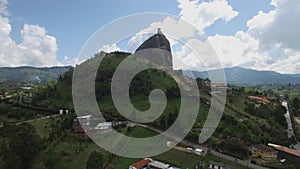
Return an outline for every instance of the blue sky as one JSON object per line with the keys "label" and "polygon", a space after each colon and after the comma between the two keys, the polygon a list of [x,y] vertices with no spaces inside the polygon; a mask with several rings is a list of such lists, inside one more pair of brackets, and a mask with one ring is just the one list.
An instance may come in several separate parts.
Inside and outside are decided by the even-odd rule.
{"label": "blue sky", "polygon": [[[279,0],[209,0],[202,1],[188,0],[110,0],[106,1],[92,0],[88,1],[80,0],[75,1],[67,0],[28,0],[24,1],[14,0],[0,0],[0,14],[3,30],[8,30],[1,35],[7,38],[5,43],[10,44],[12,40],[14,45],[4,45],[0,50],[2,54],[0,58],[0,66],[19,66],[23,65],[42,66],[47,66],[68,64],[72,64],[72,59],[76,57],[79,53],[81,48],[92,34],[99,29],[114,20],[124,16],[141,12],[161,12],[170,14],[184,18],[188,16],[200,17],[203,15],[193,14],[189,15],[188,12],[191,7],[196,10],[205,9],[205,4],[215,4],[218,11],[217,1],[224,1],[219,7],[224,7],[229,13],[222,12],[214,13],[215,17],[212,23],[208,23],[204,30],[205,34],[211,42],[219,56],[224,58],[229,56],[225,55],[231,52],[232,61],[221,61],[225,67],[237,66],[241,66],[249,68],[274,70],[284,73],[300,73],[299,69],[300,65],[296,65],[288,70],[284,69],[284,66],[278,67],[279,62],[284,63],[288,66],[291,62],[300,61],[299,50],[298,46],[290,43],[294,41],[291,34],[286,37],[276,37],[266,30],[281,29],[282,25],[278,24],[282,18],[279,16],[285,16],[284,12],[288,11],[287,6],[292,10],[295,10],[292,3],[300,3],[295,0],[279,3]],[[14,52],[12,56],[8,56],[9,50],[18,51],[28,53],[29,58],[19,56],[18,52]],[[225,43],[236,43],[242,47],[243,51],[237,51],[231,46],[226,46]],[[48,58],[39,58],[40,54],[49,57],[49,63],[42,61]],[[287,34],[292,31],[298,32],[296,29],[284,31],[282,27],[282,32]],[[30,40],[38,38],[40,42],[39,44],[33,43]],[[293,25],[296,17],[290,20],[289,24]],[[248,38],[249,43],[245,43],[242,38]],[[29,48],[42,48],[40,51]],[[29,55],[37,55],[31,58]],[[17,57],[10,61],[13,56]]]}

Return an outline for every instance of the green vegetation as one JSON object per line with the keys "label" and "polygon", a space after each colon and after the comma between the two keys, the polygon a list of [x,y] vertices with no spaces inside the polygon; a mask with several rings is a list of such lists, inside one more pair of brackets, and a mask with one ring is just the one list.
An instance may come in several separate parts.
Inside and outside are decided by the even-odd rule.
{"label": "green vegetation", "polygon": [[126,135],[137,138],[141,138],[152,137],[158,134],[156,133],[155,133],[142,127],[138,126],[133,126],[135,127],[128,127],[126,133],[124,134],[128,134]]}
{"label": "green vegetation", "polygon": [[6,169],[25,169],[30,168],[31,163],[34,156],[42,149],[43,145],[42,141],[38,135],[36,134],[35,129],[32,125],[28,124],[14,125],[9,125],[5,124],[2,128],[0,128],[1,132],[0,136],[1,140],[0,145],[0,161],[2,161],[0,167]]}
{"label": "green vegetation", "polygon": [[[80,169],[100,163],[104,167],[110,164],[121,169],[127,168],[131,164],[139,159],[131,159],[120,157],[115,157],[98,147],[89,140],[84,140],[77,135],[71,132],[72,121],[75,116],[72,100],[72,86],[73,69],[71,69],[59,77],[58,82],[52,82],[34,87],[31,91],[12,92],[8,94],[6,90],[2,89],[0,93],[5,96],[9,95],[12,98],[0,103],[0,118],[3,124],[6,125],[4,121],[23,121],[27,119],[34,119],[41,116],[38,111],[30,110],[34,108],[49,108],[46,110],[68,109],[72,113],[68,115],[57,116],[29,121],[35,128],[32,134],[41,138],[43,147],[35,150],[31,155],[35,158],[32,166],[28,165],[27,168],[37,169],[50,168],[69,168]],[[210,146],[214,149],[233,156],[244,159],[248,158],[247,147],[254,144],[265,144],[270,142],[288,146],[294,141],[287,138],[285,129],[287,125],[284,117],[285,109],[281,105],[278,90],[265,90],[252,87],[233,87],[228,90],[227,100],[225,110],[221,121],[210,140],[205,144]],[[163,72],[154,69],[150,69],[139,73],[134,78],[129,89],[131,102],[136,109],[143,111],[150,109],[149,94],[153,89],[160,89],[165,92],[168,100],[166,108],[159,118],[147,125],[164,130],[173,124],[176,119],[179,112],[181,103],[179,90],[175,80]],[[126,120],[116,109],[112,101],[110,88],[112,76],[116,67],[130,54],[119,52],[107,54],[101,53],[85,62],[81,66],[91,66],[96,59],[105,54],[104,59],[99,68],[95,81],[96,98],[100,109],[107,121],[111,121]],[[201,160],[207,164],[210,160],[223,162],[240,168],[244,168],[231,162],[223,160],[211,155],[203,157],[189,154],[175,150],[171,150],[163,154],[152,158],[185,168],[194,168]],[[198,142],[199,131],[204,125],[210,106],[210,83],[209,79],[197,79],[198,86],[200,90],[201,99],[201,103],[194,128],[185,138],[193,142]],[[133,127],[119,128],[118,130],[129,136],[139,138],[151,137],[158,134],[138,126]],[[295,115],[299,114],[300,103],[299,98],[294,94],[298,91],[294,91],[293,98],[290,98],[291,108]],[[267,97],[271,103],[264,104],[254,100],[249,99],[249,96]],[[7,154],[8,157],[14,160],[17,167],[23,165],[21,157]],[[4,144],[8,145],[10,138],[5,136]],[[23,106],[27,108],[15,108]],[[24,126],[22,124],[15,126]]]}
{"label": "green vegetation", "polygon": [[[247,154],[246,150],[249,145],[254,144],[263,143],[264,144],[270,142],[284,145],[288,145],[292,142],[286,137],[286,122],[283,115],[285,111],[280,105],[280,101],[274,93],[270,92],[263,92],[255,90],[255,88],[241,88],[233,88],[228,91],[228,97],[223,118],[212,139],[212,144],[216,149],[220,149],[225,152],[242,158],[246,158]],[[154,89],[159,88],[166,92],[168,99],[167,107],[161,116],[149,125],[165,130],[173,123],[177,116],[180,105],[180,94],[177,86],[174,80],[162,72],[150,69],[137,74],[131,83],[130,92],[131,102],[136,109],[143,111],[149,109],[150,105],[148,99],[149,92]],[[109,120],[126,120],[118,112],[114,106],[111,96],[110,86],[113,73],[122,60],[128,56],[128,53],[116,52],[108,54],[100,53],[95,55],[95,57],[88,60],[81,65],[90,67],[93,63],[93,60],[104,55],[105,56],[97,72],[95,87],[97,100],[100,108],[105,118]],[[60,77],[58,83],[51,84],[39,90],[37,95],[33,98],[33,103],[37,105],[53,108],[58,107],[65,107],[72,110],[71,93],[72,69]],[[207,79],[197,79],[200,91],[202,101],[196,122],[194,127],[201,128],[204,124],[209,109],[210,95],[210,81]],[[268,105],[260,104],[252,100],[249,100],[248,96],[262,96],[270,97],[272,103]],[[192,141],[197,141],[199,133],[195,131],[191,131],[186,137]]]}
{"label": "green vegetation", "polygon": [[18,83],[21,82],[25,82],[46,83],[52,81],[56,81],[60,74],[62,74],[67,71],[71,67],[60,67],[44,68],[24,67],[8,68],[2,67],[4,68],[0,68],[0,83],[11,81],[14,81]]}
{"label": "green vegetation", "polygon": [[92,142],[88,140],[81,140],[77,135],[73,135],[69,133],[65,133],[67,134],[57,140],[51,144],[44,150],[36,156],[35,160],[31,169],[42,169],[46,168],[65,169],[65,168],[80,169],[86,168],[86,164],[90,155],[92,151],[97,151],[103,155],[103,166],[106,166],[111,158],[111,154],[105,151]]}
{"label": "green vegetation", "polygon": [[[200,167],[200,162],[204,163],[206,168],[208,168],[209,162],[212,161],[222,162],[226,164],[234,166],[238,169],[247,169],[247,167],[244,167],[233,162],[222,159],[212,155],[208,155],[204,156],[204,157],[186,153],[181,151],[175,150],[174,151],[173,149],[160,155],[151,158],[173,165],[178,166],[182,168],[189,168],[194,169],[197,165],[199,169]],[[140,160],[141,159],[135,159],[123,157],[118,157],[112,162],[116,164],[116,168],[114,169],[123,169]]]}
{"label": "green vegetation", "polygon": [[89,156],[88,160],[86,164],[86,169],[103,169],[103,156],[100,152],[96,151],[93,151]]}

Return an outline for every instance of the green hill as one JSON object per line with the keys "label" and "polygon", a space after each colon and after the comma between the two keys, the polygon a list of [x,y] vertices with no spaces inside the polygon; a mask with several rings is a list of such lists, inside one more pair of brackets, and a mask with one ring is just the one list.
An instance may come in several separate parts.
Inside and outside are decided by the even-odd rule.
{"label": "green hill", "polygon": [[[249,96],[261,96],[264,94],[257,92],[247,91],[242,88],[233,88],[228,90],[227,100],[224,113],[221,121],[213,136],[206,144],[212,145],[214,149],[218,149],[224,152],[235,156],[239,158],[243,158],[247,156],[247,147],[253,144],[266,144],[270,142],[281,145],[288,145],[294,141],[287,138],[285,121],[284,116],[285,111],[280,105],[280,100],[276,97],[270,99],[272,103],[264,105],[249,99]],[[130,87],[130,100],[134,107],[139,110],[144,111],[150,109],[149,98],[149,93],[154,89],[160,89],[164,91],[168,99],[166,108],[160,117],[148,125],[150,125],[164,130],[171,126],[176,119],[181,105],[180,93],[177,84],[174,79],[162,71],[155,69],[148,69],[137,74],[131,82]],[[117,110],[114,105],[111,95],[111,82],[113,74],[119,65],[130,53],[119,52],[107,53],[101,52],[78,66],[88,67],[92,67],[100,57],[104,57],[98,69],[95,81],[96,98],[100,109],[104,117],[108,120],[126,120]],[[53,83],[40,87],[34,96],[32,104],[36,106],[54,108],[67,108],[73,111],[72,96],[72,81],[73,69],[71,69],[60,77],[57,83]],[[210,106],[211,94],[210,81],[198,78],[197,83],[199,88],[201,99],[201,103],[196,121],[194,125],[194,129],[187,134],[187,139],[198,142],[199,131],[204,125]],[[82,81],[86,78],[82,76]]]}
{"label": "green hill", "polygon": [[0,70],[0,83],[3,82],[7,81],[24,82],[44,83],[46,83],[52,81],[56,81],[60,75],[65,73],[65,72],[71,68],[71,66],[59,67],[40,68],[30,67],[25,66],[23,67],[1,67]]}
{"label": "green hill", "polygon": [[[224,71],[226,78],[227,83],[233,85],[240,85],[238,86],[246,85],[250,85],[273,84],[290,84],[288,83],[295,84],[299,84],[300,82],[300,75],[298,74],[282,74],[272,71],[260,71],[238,67],[234,67],[230,68],[225,68]],[[209,77],[207,72],[200,72],[194,71],[193,73],[195,77],[199,77],[204,79]],[[212,70],[208,72],[211,74],[209,75],[214,75],[215,73],[219,71],[220,70]]]}

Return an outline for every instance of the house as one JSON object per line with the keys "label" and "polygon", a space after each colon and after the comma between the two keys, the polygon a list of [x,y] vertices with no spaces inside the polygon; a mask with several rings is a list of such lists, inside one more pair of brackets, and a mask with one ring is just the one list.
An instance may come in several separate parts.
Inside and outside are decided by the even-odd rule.
{"label": "house", "polygon": [[271,144],[267,144],[270,146],[274,147],[278,152],[278,156],[282,158],[285,158],[293,162],[297,165],[300,166],[300,151],[295,150],[282,146]]}
{"label": "house", "polygon": [[88,137],[87,133],[86,132],[82,127],[78,120],[76,119],[77,120],[74,119],[72,126],[73,132],[79,135],[83,138],[87,139]]}
{"label": "house", "polygon": [[193,148],[187,147],[189,148],[186,148],[185,152],[188,153],[192,154],[193,152]]}
{"label": "house", "polygon": [[147,165],[153,161],[153,160],[149,158],[145,158],[145,159],[139,161],[135,163],[130,166],[129,165],[129,169],[145,169],[149,166]]}
{"label": "house", "polygon": [[79,120],[81,124],[85,126],[89,126],[90,124],[90,120],[91,122],[92,115],[88,115],[84,116],[78,116],[77,118],[78,122]]}
{"label": "house", "polygon": [[87,131],[84,130],[84,128],[88,127],[90,124],[91,115],[87,115],[89,116],[79,116],[73,120],[72,128],[74,132],[75,133],[79,135],[83,138],[87,139],[88,138]]}
{"label": "house", "polygon": [[235,167],[227,165],[221,162],[210,161],[209,163],[209,167],[207,168],[212,169],[235,169]]}
{"label": "house", "polygon": [[259,157],[264,160],[267,161],[273,161],[277,160],[277,151],[276,151],[273,149],[261,144],[257,145],[254,145],[250,147],[249,148],[251,155],[251,156],[256,158]]}
{"label": "house", "polygon": [[96,130],[106,130],[111,129],[113,124],[111,123],[113,122],[102,122],[104,123],[99,123],[96,125],[97,126],[93,128]]}
{"label": "house", "polygon": [[204,150],[200,149],[195,149],[194,153],[197,155],[201,155],[200,156],[205,154]]}
{"label": "house", "polygon": [[213,82],[211,84],[211,88],[218,88],[227,89],[227,84],[223,83]]}
{"label": "house", "polygon": [[168,164],[167,164],[157,161],[153,161],[149,163],[148,164],[148,169],[167,169],[171,166]]}
{"label": "house", "polygon": [[263,104],[270,104],[271,102],[267,97],[259,96],[249,96],[247,97],[251,100],[253,100],[258,103]]}

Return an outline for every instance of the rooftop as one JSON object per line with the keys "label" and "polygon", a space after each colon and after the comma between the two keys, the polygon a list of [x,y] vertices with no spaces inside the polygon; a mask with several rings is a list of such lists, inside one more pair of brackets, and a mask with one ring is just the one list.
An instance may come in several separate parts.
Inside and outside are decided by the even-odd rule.
{"label": "rooftop", "polygon": [[300,157],[300,151],[294,150],[283,146],[279,146],[274,148],[280,151],[285,152],[289,154],[291,154],[295,156]]}
{"label": "rooftop", "polygon": [[141,160],[133,164],[132,166],[138,169],[143,167],[150,163],[151,161],[152,163],[152,159],[145,159]]}
{"label": "rooftop", "polygon": [[161,162],[157,161],[151,161],[153,162],[149,163],[149,165],[157,168],[164,169],[168,168],[170,165],[169,164],[165,164]]}
{"label": "rooftop", "polygon": [[277,152],[271,148],[268,147],[262,144],[257,144],[259,145],[254,145],[249,148],[252,149],[258,149],[265,152]]}

